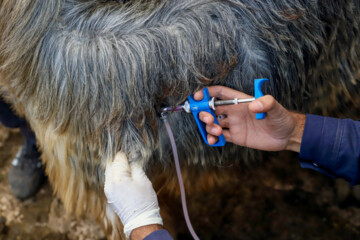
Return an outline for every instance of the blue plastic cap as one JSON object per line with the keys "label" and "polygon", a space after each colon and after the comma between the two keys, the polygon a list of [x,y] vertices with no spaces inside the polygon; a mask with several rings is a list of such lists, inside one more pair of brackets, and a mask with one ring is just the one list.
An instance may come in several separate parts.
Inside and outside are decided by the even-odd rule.
{"label": "blue plastic cap", "polygon": [[[261,89],[262,85],[265,81],[268,81],[268,79],[264,78],[262,79],[255,79],[254,82],[254,91],[255,99],[259,98],[263,96],[264,96]],[[256,113],[256,118],[257,120],[264,119],[266,117],[266,113]]]}

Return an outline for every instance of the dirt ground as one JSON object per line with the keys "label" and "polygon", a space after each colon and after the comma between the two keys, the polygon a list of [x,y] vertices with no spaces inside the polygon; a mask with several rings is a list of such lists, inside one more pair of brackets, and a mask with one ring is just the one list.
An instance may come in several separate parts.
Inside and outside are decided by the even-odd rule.
{"label": "dirt ground", "polygon": [[104,234],[99,226],[92,219],[80,220],[76,220],[70,217],[67,217],[60,200],[53,195],[51,187],[48,182],[45,183],[36,196],[25,201],[20,201],[11,195],[8,183],[8,171],[11,161],[16,154],[22,142],[22,135],[17,131],[10,131],[0,125],[0,239],[13,240],[25,240],[46,239],[57,240],[78,239],[83,240],[87,239],[91,240],[104,239]]}
{"label": "dirt ground", "polygon": [[[209,176],[201,175],[192,185],[196,192],[189,190],[188,203],[189,213],[195,228],[201,239],[286,239],[360,239],[360,187],[351,187],[344,180],[334,180],[314,171],[301,169],[298,163],[296,154],[284,152],[269,157],[262,166],[252,170],[243,170],[230,167],[221,169],[220,180],[210,180]],[[21,135],[16,131],[11,131],[0,126],[0,239],[49,239],[53,240],[78,239],[105,239],[104,234],[96,223],[92,219],[78,220],[66,216],[60,200],[53,196],[51,186],[46,182],[35,197],[25,201],[19,201],[11,195],[8,184],[7,175],[11,160],[15,155],[22,141]],[[154,184],[159,193],[163,217],[170,231],[177,232],[175,236],[179,239],[191,239],[186,230],[177,193],[167,193],[156,187],[163,180],[159,179]]]}

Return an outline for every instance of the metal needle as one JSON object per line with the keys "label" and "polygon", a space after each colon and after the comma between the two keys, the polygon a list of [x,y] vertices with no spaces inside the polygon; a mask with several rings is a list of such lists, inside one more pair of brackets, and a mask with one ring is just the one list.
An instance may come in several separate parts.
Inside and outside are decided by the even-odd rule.
{"label": "metal needle", "polygon": [[227,105],[231,105],[240,103],[244,103],[251,102],[255,100],[255,98],[241,99],[234,98],[236,99],[226,100],[218,100],[214,102],[215,107],[216,106]]}
{"label": "metal needle", "polygon": [[[255,98],[241,99],[236,99],[238,98],[227,100],[216,100],[216,102],[214,96],[209,102],[209,107],[214,110],[216,106],[228,105],[232,105],[236,104],[243,103],[251,102],[255,100]],[[190,113],[191,112],[190,105],[188,101],[187,100],[184,104],[179,106],[162,108],[161,111],[162,112],[173,112],[184,111],[188,113]]]}

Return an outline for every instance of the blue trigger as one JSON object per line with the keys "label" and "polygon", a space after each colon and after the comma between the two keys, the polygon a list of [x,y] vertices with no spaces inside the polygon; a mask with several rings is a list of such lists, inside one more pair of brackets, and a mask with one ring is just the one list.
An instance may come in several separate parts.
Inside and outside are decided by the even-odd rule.
{"label": "blue trigger", "polygon": [[[255,99],[259,98],[263,96],[265,95],[262,92],[261,88],[262,84],[266,81],[268,81],[269,80],[265,78],[263,79],[255,79],[254,82],[254,91]],[[256,118],[257,120],[264,119],[266,117],[266,113],[256,113]]]}
{"label": "blue trigger", "polygon": [[219,124],[217,120],[217,118],[214,111],[210,108],[209,103],[211,99],[207,88],[203,89],[204,98],[200,101],[196,101],[193,97],[193,95],[189,96],[188,98],[190,106],[190,109],[195,119],[203,139],[208,145],[213,147],[220,146],[224,146],[226,142],[226,141],[223,134],[222,134],[218,137],[218,141],[214,144],[210,145],[207,140],[207,133],[205,128],[205,124],[199,119],[199,113],[203,111],[210,113],[214,118],[216,124]]}

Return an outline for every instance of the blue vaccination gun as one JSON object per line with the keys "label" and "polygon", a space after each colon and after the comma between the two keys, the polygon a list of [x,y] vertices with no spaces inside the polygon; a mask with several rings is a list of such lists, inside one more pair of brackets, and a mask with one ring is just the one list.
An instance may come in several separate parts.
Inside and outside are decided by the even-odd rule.
{"label": "blue vaccination gun", "polygon": [[[226,141],[222,133],[218,138],[218,140],[214,145],[210,145],[207,140],[207,133],[205,128],[205,124],[199,119],[199,113],[203,111],[212,114],[215,123],[218,124],[217,118],[214,111],[217,106],[226,105],[230,105],[242,103],[251,102],[258,98],[264,96],[261,89],[263,83],[269,79],[254,79],[254,94],[255,98],[243,99],[237,99],[237,98],[229,100],[215,100],[215,97],[211,98],[207,88],[204,88],[203,91],[204,96],[202,100],[198,101],[195,100],[192,95],[189,96],[187,101],[183,105],[175,107],[171,107],[163,108],[161,112],[167,112],[184,111],[190,113],[192,113],[195,119],[203,139],[209,146],[215,147],[224,146]],[[266,117],[266,113],[256,113],[256,120],[264,119]]]}

